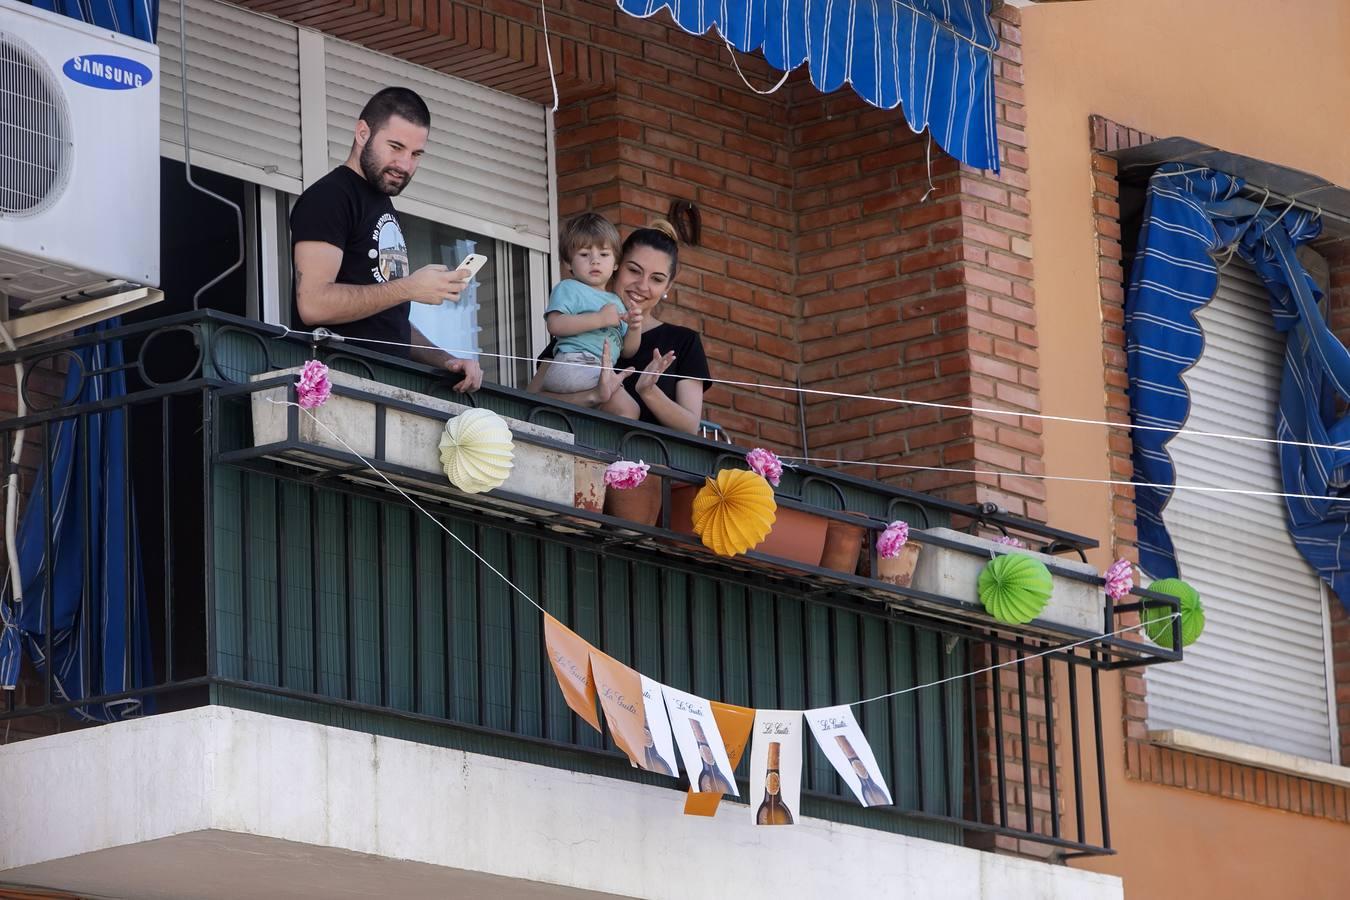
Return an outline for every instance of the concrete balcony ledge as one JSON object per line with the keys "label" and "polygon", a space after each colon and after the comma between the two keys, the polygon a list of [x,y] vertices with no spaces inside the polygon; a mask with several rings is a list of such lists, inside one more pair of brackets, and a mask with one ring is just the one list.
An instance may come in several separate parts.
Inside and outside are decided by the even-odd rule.
{"label": "concrete balcony ledge", "polygon": [[1062,898],[1076,900],[1116,900],[1123,896],[1121,881],[1113,877],[814,819],[791,828],[757,829],[742,806],[728,806],[715,820],[682,816],[680,794],[660,788],[221,707],[206,707],[26,741],[0,748],[0,882],[135,898],[446,897],[562,898],[613,895],[657,898],[742,897]]}

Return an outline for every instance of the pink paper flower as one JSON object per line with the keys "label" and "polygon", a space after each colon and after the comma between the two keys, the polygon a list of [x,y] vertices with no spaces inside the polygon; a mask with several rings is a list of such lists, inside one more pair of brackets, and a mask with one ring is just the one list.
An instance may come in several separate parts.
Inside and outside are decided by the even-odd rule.
{"label": "pink paper flower", "polygon": [[773,486],[779,486],[782,474],[782,464],[777,455],[767,449],[756,448],[746,453],[746,460],[751,470],[765,478]]}
{"label": "pink paper flower", "polygon": [[1122,558],[1114,562],[1104,573],[1106,595],[1114,601],[1118,601],[1125,597],[1134,586],[1133,567],[1129,560]]}
{"label": "pink paper flower", "polygon": [[642,461],[634,462],[619,460],[609,465],[604,474],[604,483],[608,487],[620,490],[626,490],[635,488],[644,482],[650,467]]}
{"label": "pink paper flower", "polygon": [[316,359],[306,362],[301,372],[297,387],[298,405],[304,409],[312,409],[322,405],[329,399],[331,389],[327,366]]}
{"label": "pink paper flower", "polygon": [[993,538],[992,542],[1020,549],[1027,549],[1026,543],[1015,537],[1008,535],[1000,535]]}
{"label": "pink paper flower", "polygon": [[878,554],[881,558],[890,559],[898,557],[909,536],[909,525],[903,521],[894,521],[889,524],[877,538],[876,547]]}

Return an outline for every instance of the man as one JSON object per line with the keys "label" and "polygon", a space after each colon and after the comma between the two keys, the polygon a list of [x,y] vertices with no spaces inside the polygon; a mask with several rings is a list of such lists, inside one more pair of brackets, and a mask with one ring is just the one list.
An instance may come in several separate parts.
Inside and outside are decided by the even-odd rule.
{"label": "man", "polygon": [[477,390],[483,378],[477,361],[456,358],[433,345],[408,319],[411,301],[433,305],[458,300],[471,275],[465,269],[451,271],[444,265],[427,265],[409,274],[407,247],[390,198],[399,194],[411,181],[427,143],[431,113],[423,100],[410,89],[389,86],[373,96],[361,112],[347,161],[309,187],[298,199],[291,214],[296,319],[308,327],[325,326],[367,348],[402,355],[464,376],[454,389],[462,393]]}

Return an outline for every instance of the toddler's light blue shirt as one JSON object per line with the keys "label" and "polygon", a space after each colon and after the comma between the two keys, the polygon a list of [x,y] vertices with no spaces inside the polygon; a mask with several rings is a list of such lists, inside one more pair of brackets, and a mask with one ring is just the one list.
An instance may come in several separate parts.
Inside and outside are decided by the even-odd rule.
{"label": "toddler's light blue shirt", "polygon": [[[565,279],[552,290],[544,316],[554,312],[571,315],[599,312],[607,305],[614,305],[621,314],[627,311],[621,299],[615,294],[592,287],[576,279]],[[602,357],[604,340],[610,340],[612,362],[619,358],[624,337],[627,331],[627,324],[621,321],[618,326],[593,330],[557,339],[555,352],[582,352],[589,353],[598,358]]]}

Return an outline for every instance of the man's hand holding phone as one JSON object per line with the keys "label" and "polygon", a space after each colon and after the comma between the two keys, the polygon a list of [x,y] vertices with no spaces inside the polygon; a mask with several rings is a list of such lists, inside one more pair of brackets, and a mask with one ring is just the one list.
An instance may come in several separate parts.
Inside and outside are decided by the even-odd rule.
{"label": "man's hand holding phone", "polygon": [[453,271],[442,265],[435,264],[422,267],[404,280],[410,300],[429,305],[439,305],[446,301],[457,302],[472,278],[487,261],[486,256],[471,254]]}

